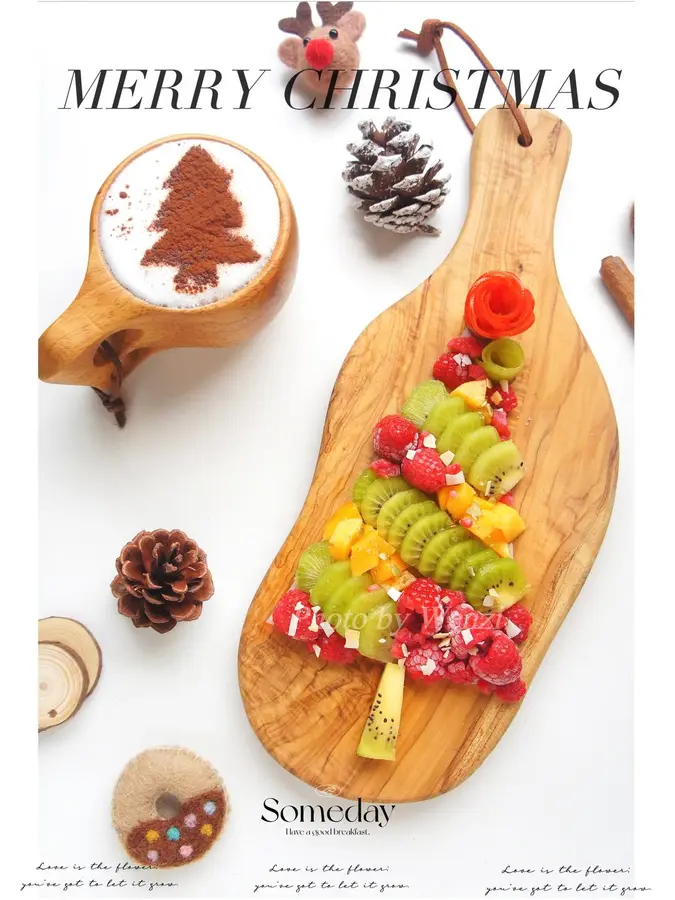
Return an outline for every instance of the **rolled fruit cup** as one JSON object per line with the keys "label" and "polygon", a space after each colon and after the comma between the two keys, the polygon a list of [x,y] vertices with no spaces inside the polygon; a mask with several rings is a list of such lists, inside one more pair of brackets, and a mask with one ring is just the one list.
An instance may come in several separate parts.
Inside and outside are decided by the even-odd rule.
{"label": "rolled fruit cup", "polygon": [[[108,177],[95,196],[90,219],[90,242],[87,271],[77,296],[64,312],[40,337],[38,348],[39,378],[45,382],[90,386],[106,393],[114,393],[118,387],[116,365],[121,367],[120,375],[124,377],[153,352],[178,347],[224,347],[239,343],[249,338],[271,321],[290,294],[295,278],[298,250],[297,226],[293,207],[283,183],[265,162],[249,150],[223,138],[196,134],[168,136],[141,148],[126,158]],[[125,169],[145,155],[172,142],[185,142],[185,146],[221,144],[224,155],[230,159],[241,152],[250,177],[251,162],[260,169],[266,184],[271,184],[278,202],[278,232],[263,263],[249,281],[224,296],[192,306],[159,305],[162,300],[148,301],[135,293],[121,266],[111,265],[102,245],[112,247],[106,207],[110,208],[111,188],[120,198],[118,179]],[[237,164],[232,167],[232,190],[236,197]],[[150,244],[159,240],[162,231],[153,231],[148,239]],[[246,233],[247,205],[245,199],[241,204],[245,219],[242,233]],[[160,185],[169,173],[155,170]],[[120,361],[111,361],[110,348]],[[173,268],[161,267],[171,277]],[[254,220],[256,203],[250,211]]]}

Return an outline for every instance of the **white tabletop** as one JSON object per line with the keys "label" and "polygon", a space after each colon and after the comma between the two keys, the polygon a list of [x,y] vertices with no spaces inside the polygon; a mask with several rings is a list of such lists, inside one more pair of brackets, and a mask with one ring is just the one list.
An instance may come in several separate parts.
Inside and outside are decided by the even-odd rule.
{"label": "white tabletop", "polygon": [[[282,769],[266,754],[247,723],[238,692],[236,662],[239,633],[249,602],[300,509],[312,475],[329,395],[343,358],[362,327],[436,268],[459,234],[467,203],[469,137],[455,111],[402,111],[452,171],[452,192],[436,220],[443,234],[437,239],[389,235],[364,224],[348,202],[341,176],[348,142],[358,139],[357,121],[388,111],[290,111],[281,97],[288,73],[276,59],[277,19],[294,11],[292,0],[282,4],[55,4],[40,7],[43,71],[41,174],[40,328],[46,327],[76,294],[86,267],[89,207],[102,180],[126,154],[156,137],[179,132],[205,132],[232,138],[263,156],[285,182],[297,210],[301,239],[301,263],[292,297],[273,323],[249,343],[232,349],[168,351],[145,362],[127,382],[128,426],[119,432],[89,389],[40,385],[40,615],[73,615],[91,628],[103,647],[104,671],[95,692],[72,722],[40,737],[40,857],[48,864],[115,865],[125,859],[109,821],[112,788],[126,761],[144,748],[167,744],[187,746],[217,766],[231,794],[232,812],[225,834],[203,862],[150,879],[178,882],[179,888],[156,888],[154,897],[252,896],[254,885],[304,877],[268,872],[271,866],[391,867],[371,878],[410,886],[387,894],[434,897],[482,896],[487,885],[527,884],[526,876],[500,875],[501,868],[629,867],[632,859],[632,634],[632,335],[598,280],[599,260],[611,253],[633,263],[628,214],[633,195],[628,43],[634,7],[612,5],[613,28],[606,27],[606,4],[546,4],[379,3],[363,5],[369,22],[361,44],[363,68],[434,68],[435,63],[412,54],[395,36],[400,27],[418,28],[423,17],[452,15],[481,45],[496,66],[519,67],[526,85],[540,68],[551,69],[540,104],[547,105],[574,66],[583,110],[567,110],[570,95],[559,95],[554,106],[573,132],[573,148],[554,231],[557,266],[564,292],[608,382],[621,434],[621,467],[614,511],[602,550],[572,611],[559,632],[516,719],[488,760],[468,781],[445,797],[395,808],[386,827],[368,826],[369,835],[289,835],[299,824],[263,821],[267,806],[332,805]],[[217,590],[199,619],[164,635],[136,629],[117,613],[109,588],[117,552],[139,529],[181,527],[207,551]],[[70,68],[82,67],[91,80],[100,68],[222,68],[222,110],[61,111]],[[622,68],[620,101],[607,112],[585,108],[608,99],[593,86],[600,69]],[[457,41],[446,37],[447,54],[472,98],[478,76],[464,77],[475,64]],[[236,68],[270,68],[251,94],[249,110],[240,110]],[[361,895],[360,889],[305,890],[303,896]],[[106,889],[86,888],[74,896],[110,896]],[[292,892],[277,888],[255,896],[287,896]],[[484,106],[500,102],[490,87]],[[102,869],[99,883],[115,875]],[[145,896],[147,887],[124,891]]]}

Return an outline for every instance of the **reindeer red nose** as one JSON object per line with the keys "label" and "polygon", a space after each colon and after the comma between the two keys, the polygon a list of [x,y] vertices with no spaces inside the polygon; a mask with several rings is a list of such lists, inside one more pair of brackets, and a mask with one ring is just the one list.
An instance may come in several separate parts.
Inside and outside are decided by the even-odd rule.
{"label": "reindeer red nose", "polygon": [[332,43],[325,39],[318,38],[310,40],[305,49],[305,54],[307,62],[311,68],[321,70],[329,66],[333,59],[334,55],[334,49]]}

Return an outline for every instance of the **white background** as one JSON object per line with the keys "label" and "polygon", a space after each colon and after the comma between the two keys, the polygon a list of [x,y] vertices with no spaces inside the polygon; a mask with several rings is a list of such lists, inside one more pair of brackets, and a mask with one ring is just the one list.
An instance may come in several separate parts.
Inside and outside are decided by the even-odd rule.
{"label": "white background", "polygon": [[[240,625],[256,588],[301,507],[313,468],[328,397],[342,359],[362,327],[421,280],[445,257],[461,227],[467,200],[469,137],[455,111],[403,113],[424,137],[430,136],[453,175],[453,192],[436,221],[444,231],[439,239],[386,236],[361,224],[345,197],[339,173],[362,112],[293,113],[279,99],[287,73],[276,61],[276,20],[289,12],[286,4],[191,4],[57,4],[41,6],[42,104],[39,327],[46,327],[76,294],[86,265],[88,209],[100,182],[122,157],[154,137],[189,130],[229,136],[264,156],[286,183],[298,213],[302,259],[293,295],[279,317],[249,345],[222,351],[173,351],[147,361],[127,382],[129,425],[118,432],[88,390],[59,386],[40,387],[40,615],[73,615],[91,627],[104,649],[104,672],[95,693],[73,722],[40,738],[40,858],[53,863],[123,859],[108,817],[112,787],[126,760],[147,746],[182,744],[209,758],[221,771],[232,797],[232,818],[213,853],[177,874],[181,896],[248,896],[272,863],[391,865],[392,880],[409,883],[411,896],[480,896],[505,863],[523,866],[631,866],[632,771],[632,337],[596,278],[600,259],[614,253],[633,263],[627,217],[632,195],[630,38],[633,6],[612,3],[613,29],[605,27],[609,4],[367,4],[368,27],[362,42],[362,67],[431,67],[432,63],[405,52],[395,34],[402,27],[418,28],[423,17],[452,17],[476,38],[497,67],[550,68],[560,84],[574,65],[584,98],[601,68],[623,68],[622,98],[610,112],[566,111],[563,97],[555,108],[573,129],[573,148],[556,224],[556,258],[563,290],[607,378],[621,432],[621,469],[614,514],[597,563],[542,666],[522,710],[493,754],[472,778],[452,793],[427,803],[396,807],[390,825],[363,838],[285,838],[283,826],[261,823],[263,798],[276,796],[284,804],[320,803],[320,798],[277,766],[258,744],[241,709],[236,678],[236,651]],[[164,636],[137,630],[117,614],[108,586],[120,546],[142,528],[183,527],[207,550],[217,589],[200,620]],[[69,67],[101,68],[273,68],[251,95],[250,111],[231,110],[239,94],[221,111],[61,111]],[[450,63],[466,72],[474,62],[450,37]]]}

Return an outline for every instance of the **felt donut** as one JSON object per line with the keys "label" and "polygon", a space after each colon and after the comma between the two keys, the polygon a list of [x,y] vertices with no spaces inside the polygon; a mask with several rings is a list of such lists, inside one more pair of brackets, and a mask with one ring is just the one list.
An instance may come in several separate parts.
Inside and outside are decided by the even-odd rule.
{"label": "felt donut", "polygon": [[202,857],[211,847],[222,831],[228,812],[227,796],[221,778],[210,763],[185,748],[161,747],[144,751],[129,762],[118,779],[112,803],[113,824],[129,856],[138,863],[161,868],[185,865]]}

